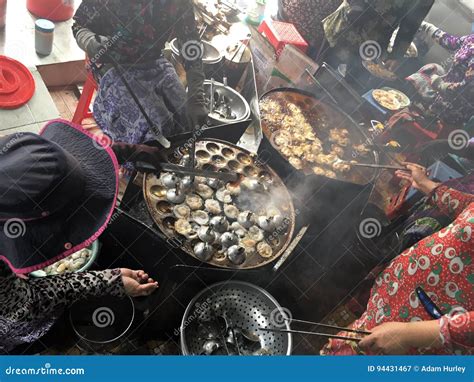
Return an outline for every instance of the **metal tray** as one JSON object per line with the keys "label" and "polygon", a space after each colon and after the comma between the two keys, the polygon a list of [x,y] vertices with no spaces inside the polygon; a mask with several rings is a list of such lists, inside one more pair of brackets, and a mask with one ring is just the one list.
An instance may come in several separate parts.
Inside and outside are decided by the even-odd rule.
{"label": "metal tray", "polygon": [[[213,258],[207,263],[218,267],[232,269],[252,269],[264,266],[278,259],[285,251],[292,239],[295,227],[296,215],[292,199],[286,187],[275,171],[259,160],[257,156],[237,146],[221,141],[211,139],[196,142],[196,151],[197,167],[202,169],[218,171],[233,171],[240,174],[241,178],[249,177],[266,179],[270,185],[270,196],[278,201],[273,203],[284,215],[288,222],[278,235],[267,236],[265,241],[273,247],[273,256],[269,258],[264,258],[256,254],[249,256],[244,264],[238,266],[233,264],[228,260],[220,261]],[[172,204],[167,201],[165,195],[165,188],[160,179],[160,174],[150,174],[144,177],[143,190],[145,200],[152,218],[159,228],[168,238],[168,242],[173,246],[178,247],[191,256],[197,259],[193,251],[194,241],[177,234],[174,228],[175,218],[172,211]],[[178,163],[186,153],[185,149],[170,151],[166,154],[170,162]],[[258,206],[260,213],[265,213],[265,205]],[[251,211],[258,214],[259,211]],[[234,203],[238,206],[239,202]]]}
{"label": "metal tray", "polygon": [[[356,152],[352,148],[353,145],[365,144],[370,144],[370,139],[364,134],[356,123],[342,111],[335,106],[317,99],[310,93],[299,89],[283,88],[278,88],[268,92],[261,97],[260,101],[268,99],[276,100],[282,105],[283,109],[290,103],[294,104],[302,110],[303,114],[309,122],[317,136],[322,141],[324,148],[331,145],[328,141],[329,131],[334,128],[343,128],[348,130],[350,143],[342,159],[346,161],[356,160],[366,163],[378,163],[378,154],[372,150],[367,157],[358,157]],[[376,173],[373,169],[369,169],[353,168],[349,173],[338,173],[336,179],[354,184],[365,185],[372,181]],[[281,157],[289,164],[288,158],[281,151],[280,147],[275,144],[273,137],[275,133],[266,121],[264,114],[261,109],[261,124],[263,133],[265,137],[270,143],[271,147],[278,152]],[[314,174],[312,170],[312,166],[307,165],[301,171],[306,175]],[[284,130],[284,126],[279,130]],[[296,172],[298,170],[292,166]]]}

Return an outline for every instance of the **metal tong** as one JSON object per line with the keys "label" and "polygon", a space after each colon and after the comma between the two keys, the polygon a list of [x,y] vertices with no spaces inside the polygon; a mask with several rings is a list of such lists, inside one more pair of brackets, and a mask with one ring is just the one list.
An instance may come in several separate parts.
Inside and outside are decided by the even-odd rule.
{"label": "metal tong", "polygon": [[[296,330],[292,330],[276,328],[264,328],[260,327],[259,330],[271,332],[282,333],[300,334],[307,335],[311,335],[329,338],[345,340],[359,342],[363,338],[355,338],[346,336],[336,335],[311,331]],[[351,329],[338,326],[302,320],[285,318],[285,321],[290,322],[300,323],[309,325],[342,331],[350,333],[354,333],[362,335],[370,335],[372,332],[361,330]]]}

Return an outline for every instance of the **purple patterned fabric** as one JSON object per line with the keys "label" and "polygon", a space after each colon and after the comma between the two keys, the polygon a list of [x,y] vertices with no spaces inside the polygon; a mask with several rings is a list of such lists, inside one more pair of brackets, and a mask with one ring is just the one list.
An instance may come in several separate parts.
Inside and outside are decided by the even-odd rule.
{"label": "purple patterned fabric", "polygon": [[474,114],[474,34],[461,37],[453,36],[438,29],[433,36],[434,40],[446,49],[454,53],[449,62],[451,68],[446,72],[438,64],[430,64],[425,66],[417,73],[407,78],[420,92],[425,101],[426,110],[429,114],[437,116],[442,120],[453,125],[459,125],[468,121]]}
{"label": "purple patterned fabric", "polygon": [[[186,93],[172,64],[162,57],[149,67],[127,67],[124,71],[125,78],[134,91],[143,107],[162,135],[167,137],[187,131],[186,110]],[[112,67],[100,80],[99,90],[94,105],[94,117],[101,128],[113,141],[139,144],[156,140],[146,120],[116,70]]]}

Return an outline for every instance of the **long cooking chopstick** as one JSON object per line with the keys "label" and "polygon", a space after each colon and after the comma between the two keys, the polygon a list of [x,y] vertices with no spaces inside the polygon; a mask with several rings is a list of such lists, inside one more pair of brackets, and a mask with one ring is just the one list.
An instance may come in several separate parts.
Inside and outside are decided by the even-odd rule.
{"label": "long cooking chopstick", "polygon": [[309,324],[315,326],[323,327],[342,331],[349,332],[366,335],[370,335],[371,333],[372,332],[366,331],[353,329],[341,327],[339,326],[320,323],[302,320],[294,319],[289,320],[293,322]]}
{"label": "long cooking chopstick", "polygon": [[372,164],[354,163],[346,163],[348,164],[355,167],[361,167],[370,168],[383,169],[394,170],[407,171],[407,168],[401,167],[402,166],[383,165]]}
{"label": "long cooking chopstick", "polygon": [[[301,323],[308,324],[314,326],[322,327],[339,330],[340,331],[350,332],[365,335],[369,335],[372,333],[368,331],[367,331],[352,329],[334,325],[325,324],[317,322],[308,321],[295,319],[294,318],[289,319],[289,318],[284,321]],[[262,315],[265,317],[269,317],[270,316]]]}
{"label": "long cooking chopstick", "polygon": [[321,337],[337,339],[346,340],[357,342],[361,341],[363,339],[359,338],[355,338],[344,336],[335,335],[323,333],[305,331],[291,330],[281,329],[263,328],[259,328],[259,330],[271,332],[282,333],[298,334],[309,335],[319,336]]}

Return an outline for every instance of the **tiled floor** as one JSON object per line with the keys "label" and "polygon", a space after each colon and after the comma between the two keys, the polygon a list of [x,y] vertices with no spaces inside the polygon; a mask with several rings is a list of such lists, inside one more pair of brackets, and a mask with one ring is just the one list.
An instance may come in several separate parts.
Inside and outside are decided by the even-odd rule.
{"label": "tiled floor", "polygon": [[36,85],[35,93],[30,101],[26,105],[14,110],[0,110],[0,134],[5,135],[20,132],[32,132],[37,133],[45,122],[58,118],[60,116],[57,109],[50,96],[48,91],[37,70],[34,68],[31,69]]}

